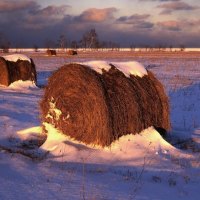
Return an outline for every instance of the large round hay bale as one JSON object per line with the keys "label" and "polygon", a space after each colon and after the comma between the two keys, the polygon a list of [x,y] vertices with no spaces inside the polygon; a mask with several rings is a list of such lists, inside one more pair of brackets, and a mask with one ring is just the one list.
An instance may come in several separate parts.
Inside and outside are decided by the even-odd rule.
{"label": "large round hay bale", "polygon": [[14,54],[8,56],[0,57],[0,72],[1,70],[0,77],[0,85],[8,86],[12,83],[16,81],[20,80],[24,81],[29,80],[37,84],[37,77],[35,65],[32,59],[31,59],[24,55],[20,54]]}
{"label": "large round hay bale", "polygon": [[168,99],[160,82],[155,78],[151,72],[146,72],[146,75],[141,77],[132,75],[128,76],[118,69],[115,64],[111,64],[101,73],[97,73],[96,71],[85,65],[77,64],[69,64],[62,67],[53,74],[49,79],[41,105],[43,126],[45,132],[45,123],[49,123],[66,135],[88,144],[95,144],[103,146],[107,146],[120,137],[127,134],[135,134],[150,126],[154,126],[168,130],[170,126],[169,120]]}

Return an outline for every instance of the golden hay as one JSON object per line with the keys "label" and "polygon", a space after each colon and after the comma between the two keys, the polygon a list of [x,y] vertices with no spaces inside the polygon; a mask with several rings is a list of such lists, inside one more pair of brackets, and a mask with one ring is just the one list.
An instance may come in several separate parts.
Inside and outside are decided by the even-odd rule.
{"label": "golden hay", "polygon": [[111,65],[111,69],[100,74],[86,66],[78,64],[69,64],[62,67],[53,74],[49,79],[44,96],[41,102],[42,121],[52,124],[60,131],[69,136],[85,143],[103,146],[108,146],[122,135],[139,133],[144,129],[150,126],[153,126],[167,130],[170,128],[168,99],[160,82],[150,72],[142,78],[131,75],[130,78],[127,77],[113,65]]}

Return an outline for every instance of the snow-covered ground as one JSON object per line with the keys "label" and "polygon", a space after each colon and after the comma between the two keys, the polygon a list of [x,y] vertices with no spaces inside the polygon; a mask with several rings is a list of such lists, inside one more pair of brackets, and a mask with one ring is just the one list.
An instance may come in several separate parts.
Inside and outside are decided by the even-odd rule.
{"label": "snow-covered ground", "polygon": [[[63,136],[52,127],[48,125],[49,134],[45,143],[38,149],[32,149],[40,139],[44,139],[41,130],[39,104],[43,94],[43,86],[47,84],[47,79],[53,71],[65,63],[74,62],[87,62],[94,60],[94,56],[60,57],[50,57],[34,54],[33,58],[38,72],[38,82],[41,87],[37,88],[29,82],[17,82],[8,87],[0,87],[0,128],[1,132],[0,139],[0,199],[16,200],[27,199],[72,200],[82,199],[93,200],[124,200],[128,199],[149,200],[187,199],[198,200],[200,183],[200,149],[198,145],[200,133],[200,57],[195,55],[183,57],[167,56],[156,57],[152,56],[139,56],[131,58],[124,53],[123,57],[101,58],[105,60],[114,62],[123,61],[138,61],[155,73],[157,77],[164,85],[170,100],[172,129],[169,135],[171,144],[165,140],[151,127],[136,136],[128,135],[122,137],[108,148],[102,149],[98,147],[88,146]],[[182,140],[188,141],[181,144]],[[177,148],[181,146],[186,148]]]}

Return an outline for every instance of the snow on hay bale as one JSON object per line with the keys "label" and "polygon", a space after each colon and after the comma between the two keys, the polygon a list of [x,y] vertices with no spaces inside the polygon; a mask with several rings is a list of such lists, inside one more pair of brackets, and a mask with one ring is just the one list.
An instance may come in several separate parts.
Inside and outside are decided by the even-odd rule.
{"label": "snow on hay bale", "polygon": [[[87,144],[96,144],[102,146],[108,146],[122,135],[139,133],[144,129],[153,126],[167,130],[170,128],[168,99],[160,82],[155,78],[153,74],[136,62],[126,63],[114,63],[110,64],[105,62],[91,62],[79,64],[69,64],[62,67],[53,74],[49,79],[41,105],[43,125],[44,132],[46,123],[51,124],[63,133]],[[137,65],[134,70],[135,63]]]}
{"label": "snow on hay bale", "polygon": [[28,58],[26,55],[20,54],[11,54],[13,55],[4,56],[0,57],[0,72],[1,70],[0,77],[0,85],[8,86],[12,83],[19,80],[26,81],[26,80],[30,80],[34,82],[36,85],[37,80],[36,71],[35,65],[32,59]]}
{"label": "snow on hay bale", "polygon": [[56,56],[57,55],[56,50],[48,49],[46,52],[48,56]]}

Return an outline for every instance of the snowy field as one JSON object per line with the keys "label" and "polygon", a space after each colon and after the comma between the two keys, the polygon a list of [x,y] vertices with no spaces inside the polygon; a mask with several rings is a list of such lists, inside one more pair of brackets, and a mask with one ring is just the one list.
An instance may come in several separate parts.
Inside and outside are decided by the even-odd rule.
{"label": "snowy field", "polygon": [[[38,88],[27,82],[17,82],[8,87],[0,87],[0,200],[20,200],[24,199],[31,200],[39,199],[58,200],[126,200],[130,199],[143,200],[174,200],[178,199],[185,200],[199,200],[200,172],[200,52],[151,53],[117,52],[82,52],[77,56],[65,56],[61,54],[55,57],[49,57],[40,52],[34,53],[30,52],[26,54],[32,57],[35,63],[38,74]],[[48,77],[57,69],[66,63],[75,62],[87,62],[94,60],[103,60],[115,62],[122,61],[137,61],[141,63],[148,69],[154,72],[156,76],[164,85],[170,101],[170,113],[172,129],[168,135],[167,142],[151,127],[136,136],[128,135],[122,137],[108,148],[102,149],[98,147],[88,146],[58,134],[49,134],[44,144],[38,149],[35,145],[44,138],[41,132],[40,110],[39,105]]]}

